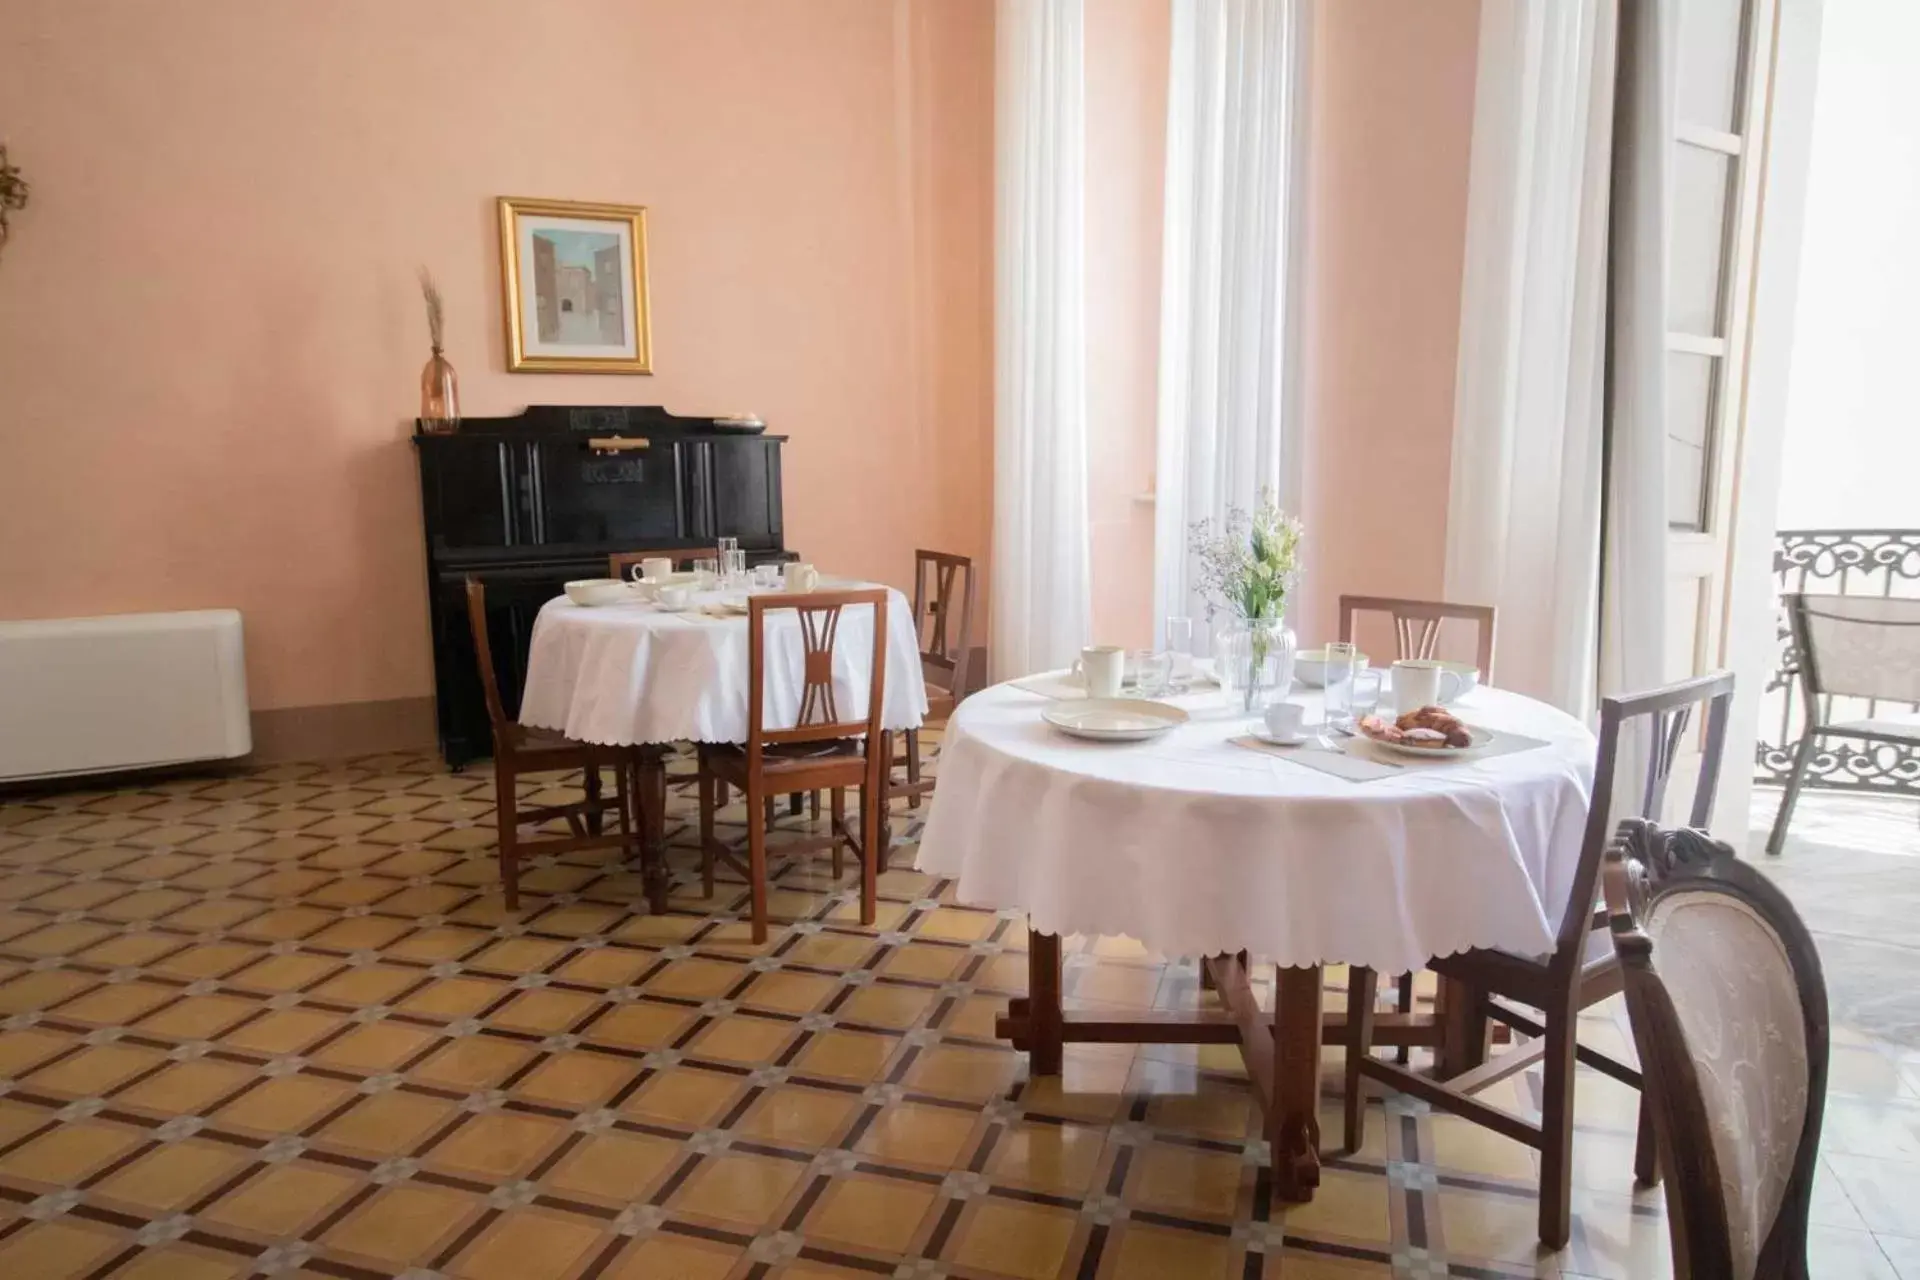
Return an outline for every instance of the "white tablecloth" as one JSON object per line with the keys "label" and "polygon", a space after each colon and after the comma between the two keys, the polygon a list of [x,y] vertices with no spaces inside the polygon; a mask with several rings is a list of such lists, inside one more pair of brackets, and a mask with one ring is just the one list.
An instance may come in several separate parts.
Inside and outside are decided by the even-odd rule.
{"label": "white tablecloth", "polygon": [[[560,596],[543,606],[533,629],[519,722],[599,745],[744,742],[748,732],[749,636],[746,616],[718,618],[702,613],[669,613],[642,603],[583,608]],[[887,668],[882,711],[882,728],[896,730],[919,727],[928,705],[909,603],[899,590],[888,588]],[[804,646],[797,613],[788,610],[767,615],[766,727],[793,727],[804,687]],[[872,653],[872,608],[861,606],[842,610],[834,650],[834,697],[837,714],[843,720],[865,719]],[[745,597],[735,592],[697,595],[698,604]]]}
{"label": "white tablecloth", "polygon": [[[1249,726],[1245,713],[1229,713],[1219,692],[1173,700],[1195,718],[1153,743],[1087,743],[1064,736],[1039,719],[1048,699],[1002,684],[962,702],[947,729],[916,865],[923,871],[957,878],[960,901],[996,908],[1023,908],[1042,932],[1127,935],[1164,954],[1188,956],[1245,950],[1285,966],[1348,962],[1399,973],[1467,947],[1494,946],[1529,955],[1551,950],[1577,861],[1592,773],[1594,739],[1579,722],[1551,707],[1511,693],[1479,688],[1454,707],[1465,722],[1544,739],[1544,747],[1483,760],[1409,767],[1403,775],[1357,783],[1229,743]],[[1321,718],[1317,691],[1295,691],[1311,726]]]}

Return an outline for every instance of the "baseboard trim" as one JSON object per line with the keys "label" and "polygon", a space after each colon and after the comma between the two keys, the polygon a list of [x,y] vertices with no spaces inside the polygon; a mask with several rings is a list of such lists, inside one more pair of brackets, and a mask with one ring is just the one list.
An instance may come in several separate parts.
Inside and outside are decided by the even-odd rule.
{"label": "baseboard trim", "polygon": [[437,740],[434,698],[422,697],[270,709],[251,713],[253,751],[243,759],[250,765],[330,760],[391,752],[433,749]]}

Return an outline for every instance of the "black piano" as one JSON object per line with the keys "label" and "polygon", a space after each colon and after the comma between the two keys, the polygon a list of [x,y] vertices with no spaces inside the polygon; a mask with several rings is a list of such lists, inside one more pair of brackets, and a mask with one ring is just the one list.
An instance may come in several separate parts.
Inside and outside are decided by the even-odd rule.
{"label": "black piano", "polygon": [[491,754],[491,736],[466,615],[463,581],[474,574],[487,588],[491,641],[503,698],[510,713],[517,711],[533,621],[540,607],[573,579],[607,576],[609,553],[647,548],[712,547],[718,537],[737,536],[750,564],[790,558],[783,542],[780,449],[786,437],[767,435],[763,425],[674,415],[657,406],[532,406],[516,417],[466,418],[452,435],[415,434],[422,491],[440,748],[452,768]]}

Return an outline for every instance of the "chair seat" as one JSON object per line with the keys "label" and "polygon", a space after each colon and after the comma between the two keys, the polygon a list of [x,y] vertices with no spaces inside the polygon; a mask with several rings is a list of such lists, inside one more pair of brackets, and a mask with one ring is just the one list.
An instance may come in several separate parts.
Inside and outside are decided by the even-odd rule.
{"label": "chair seat", "polygon": [[1887,718],[1881,717],[1820,726],[1819,733],[1860,737],[1920,744],[1920,717]]}
{"label": "chair seat", "polygon": [[[825,769],[838,774],[843,772],[848,780],[841,785],[858,785],[865,773],[864,742],[860,739],[833,739],[807,743],[771,744],[763,748],[761,773],[771,781],[802,774],[813,775]],[[744,789],[748,772],[748,756],[745,748],[737,744],[699,744],[702,765],[721,779]]]}
{"label": "chair seat", "polygon": [[926,717],[927,722],[944,721],[950,718],[957,705],[957,699],[951,691],[934,686],[928,686],[926,691],[928,703],[928,709]]}

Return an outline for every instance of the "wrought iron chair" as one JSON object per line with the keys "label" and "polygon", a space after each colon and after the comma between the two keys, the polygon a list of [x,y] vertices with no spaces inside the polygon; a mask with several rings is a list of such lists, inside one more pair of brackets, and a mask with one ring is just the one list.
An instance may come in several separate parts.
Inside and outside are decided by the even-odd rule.
{"label": "wrought iron chair", "polygon": [[[784,842],[779,852],[797,854],[831,848],[835,876],[840,875],[844,850],[850,845],[861,859],[860,921],[872,925],[876,911],[877,853],[884,845],[882,813],[888,744],[881,727],[886,668],[887,591],[874,589],[749,597],[749,727],[745,745],[699,744],[700,828],[705,893],[713,895],[715,860],[726,861],[749,881],[752,941],[765,942],[768,930],[767,833],[773,796],[828,790],[831,796],[831,823],[828,835]],[[836,703],[833,674],[836,643],[846,607],[872,607],[871,672],[864,718],[842,719]],[[769,728],[765,721],[768,614],[795,612],[804,647],[800,670],[778,672],[776,680],[801,685],[797,722],[788,728]],[[738,847],[720,842],[715,835],[717,788],[724,783],[742,789],[746,799],[747,862],[740,862]],[[861,824],[858,839],[847,822],[845,790],[857,787],[861,793]]]}
{"label": "wrought iron chair", "polygon": [[1786,898],[1766,877],[1736,859],[1733,849],[1695,830],[1664,831],[1652,823],[1629,819],[1620,825],[1605,866],[1605,899],[1666,1188],[1674,1269],[1679,1280],[1805,1280],[1809,1214],[1828,1074],[1828,1005],[1820,961],[1811,936]]}
{"label": "wrought iron chair", "polygon": [[[1620,967],[1605,944],[1606,914],[1595,910],[1602,862],[1609,843],[1623,733],[1638,723],[1647,727],[1646,775],[1637,808],[1643,818],[1660,815],[1694,709],[1705,706],[1705,741],[1692,795],[1690,825],[1704,828],[1709,818],[1724,748],[1735,677],[1725,672],[1684,680],[1650,692],[1602,700],[1597,758],[1582,847],[1554,950],[1544,956],[1523,956],[1496,949],[1473,949],[1430,960],[1429,967],[1452,983],[1460,998],[1446,1008],[1449,1043],[1458,1051],[1460,1071],[1445,1079],[1433,1078],[1372,1057],[1376,974],[1356,967],[1349,976],[1344,1146],[1357,1151],[1365,1135],[1365,1078],[1371,1078],[1541,1151],[1539,1236],[1548,1249],[1566,1245],[1570,1230],[1574,1065],[1577,1060],[1634,1088],[1641,1088],[1641,1072],[1575,1043],[1577,1013],[1621,990]],[[1472,1096],[1538,1062],[1544,1063],[1542,1117],[1537,1123]],[[1651,1118],[1643,1099],[1635,1169],[1642,1182],[1657,1177],[1652,1147]],[[1490,1018],[1532,1039],[1490,1060],[1484,1058]],[[1514,1006],[1538,1010],[1538,1018]]]}
{"label": "wrought iron chair", "polygon": [[[1492,684],[1496,619],[1496,607],[1389,597],[1341,595],[1338,602],[1338,640],[1349,643],[1355,642],[1357,617],[1361,613],[1386,613],[1392,621],[1395,638],[1395,660],[1435,658],[1444,622],[1451,620],[1474,625],[1476,662],[1482,681]],[[1413,1010],[1415,974],[1400,975],[1397,984],[1397,1007],[1403,1015]],[[1395,1059],[1403,1065],[1409,1061],[1409,1050],[1402,1046]]]}
{"label": "wrought iron chair", "polygon": [[[1780,854],[1794,809],[1824,737],[1838,737],[1906,747],[1920,746],[1920,719],[1896,720],[1875,716],[1876,702],[1920,704],[1920,598],[1857,596],[1795,593],[1784,596],[1805,708],[1805,725],[1766,848],[1770,855]],[[1829,722],[1834,695],[1869,699],[1867,719]]]}

